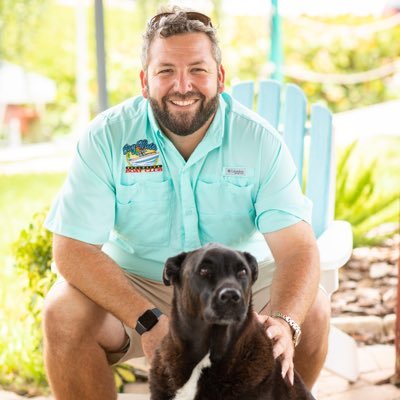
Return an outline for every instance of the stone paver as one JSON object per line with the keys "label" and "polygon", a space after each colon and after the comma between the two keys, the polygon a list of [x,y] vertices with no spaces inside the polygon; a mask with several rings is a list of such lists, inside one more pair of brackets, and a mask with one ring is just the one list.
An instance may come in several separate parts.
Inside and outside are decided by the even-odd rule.
{"label": "stone paver", "polygon": [[118,396],[118,400],[148,400],[150,399],[149,394],[119,394]]}
{"label": "stone paver", "polygon": [[400,400],[400,391],[392,385],[370,386],[369,385],[351,389],[345,392],[337,394],[332,394],[325,397],[317,397],[318,400]]}

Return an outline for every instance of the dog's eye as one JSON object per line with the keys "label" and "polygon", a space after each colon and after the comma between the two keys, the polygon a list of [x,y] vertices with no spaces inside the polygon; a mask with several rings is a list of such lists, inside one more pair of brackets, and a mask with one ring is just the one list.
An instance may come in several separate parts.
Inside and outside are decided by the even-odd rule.
{"label": "dog's eye", "polygon": [[243,278],[247,275],[247,271],[246,269],[242,269],[238,271],[237,276],[239,278]]}
{"label": "dog's eye", "polygon": [[209,277],[211,274],[209,269],[207,268],[201,268],[199,272],[200,276],[205,277]]}

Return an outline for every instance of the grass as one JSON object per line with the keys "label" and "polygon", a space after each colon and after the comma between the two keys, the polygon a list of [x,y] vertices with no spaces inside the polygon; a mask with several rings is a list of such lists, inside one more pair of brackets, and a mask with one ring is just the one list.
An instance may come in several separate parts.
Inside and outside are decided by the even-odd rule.
{"label": "grass", "polygon": [[2,225],[0,232],[0,361],[0,384],[12,384],[16,389],[21,385],[26,387],[26,383],[32,381],[39,384],[41,379],[38,375],[39,366],[35,365],[26,349],[32,348],[32,343],[34,339],[29,331],[30,321],[24,308],[23,291],[24,283],[13,267],[13,260],[11,254],[11,245],[18,237],[20,230],[29,225],[34,213],[48,207],[65,179],[65,174],[59,173],[55,174],[37,174],[0,176],[0,218]]}

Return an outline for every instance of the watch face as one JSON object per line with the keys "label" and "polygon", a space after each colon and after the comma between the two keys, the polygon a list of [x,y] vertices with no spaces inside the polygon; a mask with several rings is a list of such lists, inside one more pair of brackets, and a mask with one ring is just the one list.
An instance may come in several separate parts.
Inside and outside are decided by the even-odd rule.
{"label": "watch face", "polygon": [[156,316],[151,310],[147,310],[139,319],[139,322],[148,330],[149,330],[158,322],[158,318]]}
{"label": "watch face", "polygon": [[140,335],[150,330],[157,324],[159,316],[161,315],[161,313],[158,309],[154,309],[152,310],[147,310],[138,320],[135,329]]}

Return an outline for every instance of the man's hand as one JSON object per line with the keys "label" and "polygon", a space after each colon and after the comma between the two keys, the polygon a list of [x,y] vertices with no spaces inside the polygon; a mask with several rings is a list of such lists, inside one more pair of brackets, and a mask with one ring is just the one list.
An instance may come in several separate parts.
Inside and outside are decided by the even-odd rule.
{"label": "man's hand", "polygon": [[161,315],[157,324],[149,331],[144,333],[141,337],[141,341],[144,354],[150,365],[151,363],[156,349],[160,346],[161,342],[164,337],[168,332],[169,328],[169,319],[165,314]]}
{"label": "man's hand", "polygon": [[282,369],[282,378],[286,377],[293,386],[294,381],[294,362],[293,364],[294,353],[293,332],[289,326],[285,321],[270,317],[271,316],[261,315],[256,313],[257,319],[263,324],[266,329],[267,336],[273,341],[273,355],[275,359],[280,358]]}

